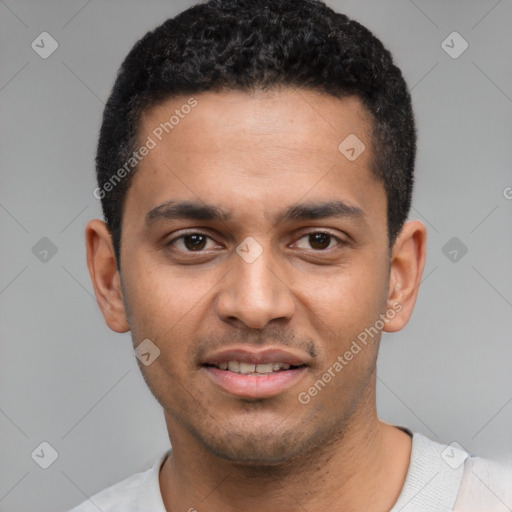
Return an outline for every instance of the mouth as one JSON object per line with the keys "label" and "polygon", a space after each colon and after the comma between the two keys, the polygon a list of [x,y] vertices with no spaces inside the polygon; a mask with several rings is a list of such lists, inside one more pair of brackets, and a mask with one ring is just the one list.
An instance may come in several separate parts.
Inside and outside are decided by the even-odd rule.
{"label": "mouth", "polygon": [[259,364],[248,363],[241,361],[236,361],[233,360],[229,361],[224,361],[217,364],[206,364],[203,366],[217,368],[221,370],[248,375],[252,375],[261,376],[273,373],[297,369],[306,365],[295,366],[288,363],[273,362],[267,363],[257,363]]}
{"label": "mouth", "polygon": [[245,347],[223,351],[206,357],[202,366],[211,380],[226,393],[240,398],[267,398],[275,396],[287,390],[297,383],[300,378],[306,373],[308,366],[306,359],[292,352],[275,349],[258,350]]}

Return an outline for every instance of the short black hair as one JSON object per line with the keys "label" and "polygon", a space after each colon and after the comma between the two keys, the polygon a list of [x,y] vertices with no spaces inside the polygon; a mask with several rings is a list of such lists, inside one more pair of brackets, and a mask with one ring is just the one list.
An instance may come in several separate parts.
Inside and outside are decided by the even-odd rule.
{"label": "short black hair", "polygon": [[343,14],[336,12],[319,0],[207,0],[191,7],[144,35],[134,46],[122,63],[104,111],[97,150],[96,167],[98,186],[94,195],[101,199],[105,221],[112,237],[118,269],[120,270],[120,248],[122,216],[125,196],[137,167],[134,152],[137,148],[141,114],[149,108],[177,95],[196,94],[207,91],[236,90],[246,91],[290,87],[322,92],[337,97],[357,96],[371,116],[373,153],[371,172],[382,183],[386,191],[388,236],[391,248],[408,215],[411,201],[416,148],[416,131],[409,91],[399,68],[394,64],[391,54],[367,28]]}

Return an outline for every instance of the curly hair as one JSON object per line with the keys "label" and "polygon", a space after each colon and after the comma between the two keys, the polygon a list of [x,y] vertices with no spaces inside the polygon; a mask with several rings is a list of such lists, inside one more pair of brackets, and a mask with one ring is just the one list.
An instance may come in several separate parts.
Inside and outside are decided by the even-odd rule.
{"label": "curly hair", "polygon": [[367,28],[343,14],[336,12],[319,0],[207,0],[193,6],[144,35],[133,47],[120,67],[110,96],[104,110],[96,157],[96,173],[104,217],[112,238],[118,269],[120,265],[121,223],[125,196],[137,167],[114,186],[105,186],[129,158],[136,146],[141,114],[147,109],[174,96],[208,91],[235,90],[249,91],[285,87],[293,87],[323,92],[336,97],[357,96],[370,114],[373,154],[370,171],[383,184],[387,198],[387,221],[390,248],[408,216],[411,201],[416,147],[416,131],[409,91],[400,70],[393,62],[391,54]]}

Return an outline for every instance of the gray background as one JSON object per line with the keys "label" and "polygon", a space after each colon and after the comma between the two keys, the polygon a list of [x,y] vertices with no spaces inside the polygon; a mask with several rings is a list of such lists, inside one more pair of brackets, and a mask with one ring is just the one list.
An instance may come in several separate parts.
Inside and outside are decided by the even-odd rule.
{"label": "gray background", "polygon": [[[0,0],[0,144],[1,166],[0,214],[2,237],[0,276],[0,511],[62,511],[132,473],[147,469],[169,445],[161,410],[144,384],[133,355],[129,333],[121,335],[108,331],[96,303],[86,266],[84,229],[88,219],[101,216],[99,201],[94,198],[94,153],[103,105],[109,93],[119,64],[132,45],[147,31],[194,2],[184,1],[44,1]],[[427,224],[429,235],[428,260],[414,318],[401,333],[384,336],[379,364],[378,405],[381,417],[447,443],[456,441],[470,451],[496,459],[512,456],[512,287],[512,196],[512,82],[512,3],[508,0],[471,1],[419,0],[329,1],[332,6],[368,26],[389,47],[411,88],[419,132],[416,188],[411,216]],[[42,59],[30,46],[43,30],[49,32],[60,46],[48,59]],[[31,452],[45,440],[58,452],[58,459],[45,471],[31,457]],[[455,30],[470,44],[467,50],[455,60],[440,45]],[[56,254],[42,262],[32,248],[45,236],[58,248]],[[458,238],[453,247],[442,249],[453,236]],[[461,259],[461,243],[469,250]],[[449,44],[460,50],[460,40]]]}

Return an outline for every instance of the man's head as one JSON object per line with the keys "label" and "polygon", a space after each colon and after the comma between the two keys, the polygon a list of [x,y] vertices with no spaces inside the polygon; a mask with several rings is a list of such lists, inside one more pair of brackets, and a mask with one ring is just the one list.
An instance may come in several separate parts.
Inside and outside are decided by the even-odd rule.
{"label": "man's head", "polygon": [[134,345],[145,353],[140,365],[146,382],[164,409],[175,453],[194,442],[209,453],[233,461],[264,465],[282,463],[326,447],[351,429],[363,437],[376,421],[375,398],[376,361],[381,331],[397,331],[407,323],[415,302],[425,258],[425,228],[419,221],[404,224],[410,201],[415,142],[410,100],[404,83],[388,52],[367,30],[316,1],[213,1],[194,7],[144,37],[126,59],[106,108],[98,155],[99,188],[136,151],[140,157],[136,171],[124,177],[102,198],[108,225],[94,219],[87,227],[88,264],[100,307],[110,328],[118,332],[131,331]]}
{"label": "man's head", "polygon": [[[337,97],[358,96],[370,116],[371,136],[367,142],[373,146],[372,172],[386,190],[389,241],[391,246],[408,215],[411,200],[416,142],[415,129],[410,97],[400,71],[393,63],[391,55],[367,28],[315,0],[211,0],[192,7],[148,33],[136,44],[124,61],[105,109],[97,153],[97,196],[101,197],[104,215],[113,238],[119,269],[123,210],[126,193],[139,166],[136,152],[146,141],[140,137],[141,114],[170,97],[224,89],[249,91],[286,87],[323,92]],[[171,125],[181,118],[181,112],[175,115]],[[156,141],[158,134],[151,134]]]}

